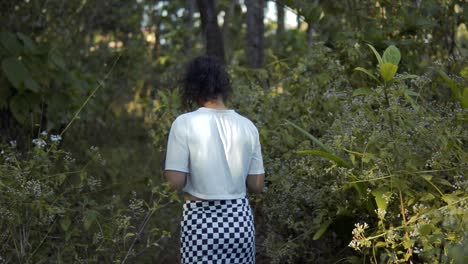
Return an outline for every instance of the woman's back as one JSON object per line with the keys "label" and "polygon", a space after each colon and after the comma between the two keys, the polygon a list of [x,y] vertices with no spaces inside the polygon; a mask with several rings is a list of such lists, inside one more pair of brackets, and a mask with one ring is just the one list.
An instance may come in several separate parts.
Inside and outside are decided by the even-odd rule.
{"label": "woman's back", "polygon": [[169,137],[166,164],[166,169],[189,172],[184,191],[202,199],[234,199],[246,196],[245,182],[248,174],[259,174],[264,172],[258,133],[257,129],[251,121],[232,110],[221,110],[202,107],[195,111],[181,115],[173,123]]}

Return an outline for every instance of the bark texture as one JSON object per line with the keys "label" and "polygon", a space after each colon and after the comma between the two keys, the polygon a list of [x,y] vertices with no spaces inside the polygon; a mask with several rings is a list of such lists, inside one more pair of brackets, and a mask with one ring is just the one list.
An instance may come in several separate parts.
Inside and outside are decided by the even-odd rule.
{"label": "bark texture", "polygon": [[285,29],[285,11],[284,4],[279,0],[276,1],[277,19],[277,29],[276,33],[279,37],[280,36],[284,33]]}
{"label": "bark texture", "polygon": [[222,63],[225,63],[225,55],[223,39],[222,33],[217,21],[217,15],[215,1],[213,0],[197,0],[198,7],[202,24],[202,28],[205,36],[206,54],[217,57]]}
{"label": "bark texture", "polygon": [[247,7],[246,21],[247,27],[247,36],[246,50],[247,60],[249,64],[252,68],[259,68],[263,66],[264,56],[264,22],[263,24],[264,16],[264,10],[265,0],[246,0],[245,3]]}

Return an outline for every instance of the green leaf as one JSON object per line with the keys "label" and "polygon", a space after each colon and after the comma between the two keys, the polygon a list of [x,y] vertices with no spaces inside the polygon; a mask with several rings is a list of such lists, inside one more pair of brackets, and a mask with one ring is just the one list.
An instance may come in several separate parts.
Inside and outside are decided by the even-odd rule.
{"label": "green leaf", "polygon": [[468,89],[466,86],[462,91],[462,88],[457,85],[446,73],[440,70],[436,70],[442,78],[449,86],[453,93],[455,97],[461,104],[463,108],[468,108],[468,93],[466,90]]}
{"label": "green leaf", "polygon": [[321,148],[327,152],[329,153],[333,153],[333,151],[325,145],[318,139],[306,131],[302,128],[298,126],[292,122],[288,120],[285,120],[286,122],[301,132],[305,135]]}
{"label": "green leaf", "polygon": [[4,59],[2,62],[2,69],[5,75],[12,85],[19,90],[22,90],[22,85],[24,80],[30,76],[29,72],[22,62],[23,61],[16,59],[18,58],[11,57]]}
{"label": "green leaf", "polygon": [[388,245],[386,242],[380,241],[376,243],[375,246],[377,248],[383,247],[387,247]]}
{"label": "green leaf", "polygon": [[395,65],[390,63],[385,63],[380,66],[380,73],[384,81],[388,82],[388,81],[392,80],[396,73],[398,69],[399,68]]}
{"label": "green leaf", "polygon": [[94,210],[88,210],[85,215],[83,222],[85,229],[88,230],[95,221],[96,221],[98,212]]}
{"label": "green leaf", "polygon": [[409,74],[407,75],[401,76],[397,78],[394,79],[393,82],[400,82],[400,81],[412,78],[415,78],[419,76],[415,75]]}
{"label": "green leaf", "polygon": [[373,190],[372,193],[374,195],[377,206],[380,210],[386,210],[388,205],[387,199],[384,198],[386,197],[384,196],[389,197],[391,193],[386,190],[380,189],[375,189],[377,190]]}
{"label": "green leaf", "polygon": [[[419,108],[418,104],[412,99],[410,95],[412,94],[410,90],[405,90],[403,95],[405,99],[405,100],[409,102],[413,108],[413,109],[418,110]],[[416,92],[415,94],[417,94]]]}
{"label": "green leaf", "polygon": [[135,233],[132,233],[130,232],[125,234],[125,239],[131,237],[135,236]]}
{"label": "green leaf", "polygon": [[468,108],[468,87],[465,87],[463,90],[462,97],[461,95],[461,99],[460,101],[463,108]]}
{"label": "green leaf", "polygon": [[51,62],[57,67],[61,70],[65,70],[65,62],[63,58],[61,57],[59,53],[55,51],[56,52],[51,52],[50,57]]}
{"label": "green leaf", "polygon": [[384,63],[382,58],[378,52],[376,50],[371,44],[367,44],[373,52],[379,63],[379,65],[382,65]]}
{"label": "green leaf", "polygon": [[441,178],[436,178],[435,180],[436,182],[449,187],[454,187],[452,183],[451,183],[445,179]]}
{"label": "green leaf", "polygon": [[12,94],[12,90],[9,85],[0,85],[0,109],[8,107],[8,101],[10,97]]}
{"label": "green leaf", "polygon": [[36,44],[35,45],[31,38],[26,35],[22,33],[17,33],[17,37],[23,42],[25,50],[26,51],[32,54],[36,54],[38,52]]}
{"label": "green leaf", "polygon": [[21,52],[23,47],[14,34],[9,32],[0,32],[0,44],[11,54],[9,55],[18,56]]}
{"label": "green leaf", "polygon": [[427,181],[431,181],[433,177],[434,176],[426,174],[421,176],[421,177],[425,179]]}
{"label": "green leaf", "polygon": [[369,88],[359,88],[355,90],[354,90],[352,94],[353,97],[356,96],[364,95],[368,95],[374,92],[373,91],[373,90]]}
{"label": "green leaf", "polygon": [[10,109],[12,113],[15,118],[19,123],[23,124],[27,123],[31,107],[25,96],[19,95],[15,95],[10,101]]}
{"label": "green leaf", "polygon": [[314,240],[318,240],[319,238],[323,236],[323,235],[327,230],[330,225],[333,221],[332,220],[328,220],[323,223],[322,224],[317,232],[314,234],[313,239]]}
{"label": "green leaf", "polygon": [[396,46],[392,45],[388,47],[387,48],[383,54],[382,59],[384,63],[390,63],[395,65],[396,67],[399,63],[401,58],[401,55],[399,50]]}
{"label": "green leaf", "polygon": [[380,83],[380,82],[376,76],[371,73],[367,70],[361,67],[356,67],[354,70],[363,72],[364,73],[371,77],[371,78],[375,80],[379,83]]}
{"label": "green leaf", "polygon": [[71,224],[71,221],[69,217],[66,217],[60,221],[60,224],[63,230],[66,231],[68,230]]}
{"label": "green leaf", "polygon": [[418,231],[419,231],[419,232],[421,236],[426,236],[430,234],[433,228],[432,225],[428,224],[425,224],[421,226]]}
{"label": "green leaf", "polygon": [[451,204],[455,203],[459,201],[459,197],[458,197],[454,194],[445,194],[447,195],[443,195],[442,198],[447,204]]}
{"label": "green leaf", "polygon": [[26,89],[27,89],[34,92],[39,92],[40,88],[39,84],[33,79],[31,78],[26,78],[24,82]]}
{"label": "green leaf", "polygon": [[301,151],[298,151],[299,154],[304,154],[316,156],[320,157],[336,162],[339,166],[347,168],[352,168],[352,165],[348,163],[339,157],[333,154],[326,152],[315,150],[305,150]]}

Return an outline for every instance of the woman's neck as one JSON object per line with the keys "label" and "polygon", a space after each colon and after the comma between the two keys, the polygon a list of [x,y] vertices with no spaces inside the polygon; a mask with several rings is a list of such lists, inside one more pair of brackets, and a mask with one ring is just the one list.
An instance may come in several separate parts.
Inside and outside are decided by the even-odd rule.
{"label": "woman's neck", "polygon": [[223,100],[221,98],[217,98],[219,99],[207,101],[202,104],[203,107],[216,109],[220,110],[224,110],[227,109],[225,105],[224,104]]}

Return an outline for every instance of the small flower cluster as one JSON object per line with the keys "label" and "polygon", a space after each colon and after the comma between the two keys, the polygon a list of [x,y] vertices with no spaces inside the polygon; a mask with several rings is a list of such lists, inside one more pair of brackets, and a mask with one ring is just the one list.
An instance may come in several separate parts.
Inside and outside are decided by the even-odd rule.
{"label": "small flower cluster", "polygon": [[[44,148],[47,144],[46,140],[48,135],[47,131],[43,131],[40,133],[40,137],[32,140],[32,142],[36,147],[40,149]],[[50,135],[50,141],[54,144],[55,144],[59,143],[62,139],[63,138],[59,135],[55,135],[54,134]]]}
{"label": "small flower cluster", "polygon": [[33,139],[32,142],[36,147],[40,148],[40,149],[45,147],[47,144],[43,139],[39,138],[35,139]]}
{"label": "small flower cluster", "polygon": [[387,214],[386,210],[383,210],[379,208],[375,210],[376,213],[378,217],[382,222],[385,218],[386,212]]}
{"label": "small flower cluster", "polygon": [[134,191],[133,190],[132,195],[133,196],[130,200],[129,206],[132,212],[137,216],[142,215],[144,212],[144,207],[143,209],[144,201],[142,200],[137,198],[136,192]]}
{"label": "small flower cluster", "polygon": [[348,246],[353,248],[354,249],[359,251],[360,250],[371,246],[371,241],[368,240],[365,236],[365,230],[369,228],[368,224],[364,222],[363,224],[357,223],[356,222],[355,227],[352,232],[353,236],[353,238],[351,242],[350,242]]}

